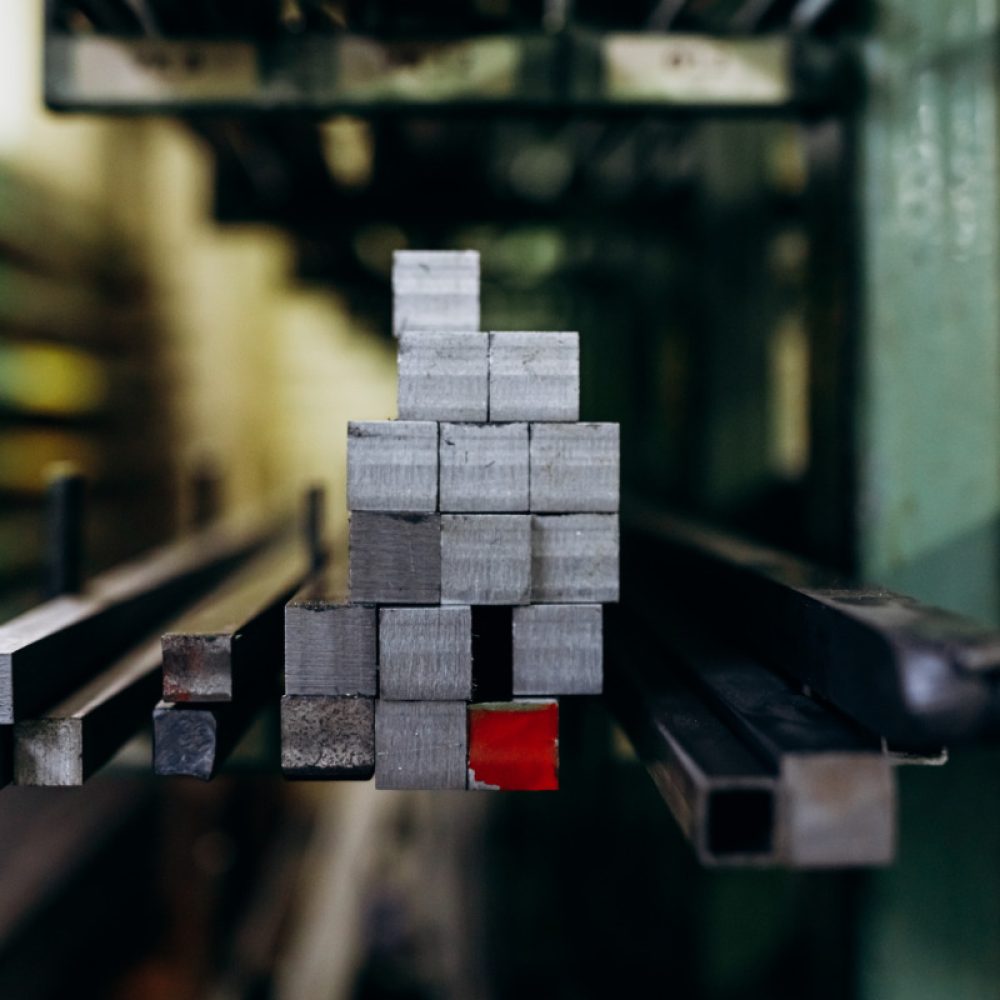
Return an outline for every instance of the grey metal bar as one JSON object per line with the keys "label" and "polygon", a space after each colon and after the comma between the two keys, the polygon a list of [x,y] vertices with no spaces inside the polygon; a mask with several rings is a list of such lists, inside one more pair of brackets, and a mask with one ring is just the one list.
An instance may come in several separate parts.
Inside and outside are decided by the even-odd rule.
{"label": "grey metal bar", "polygon": [[161,656],[160,641],[157,635],[126,655],[73,695],[38,718],[17,722],[14,727],[14,778],[18,785],[45,786],[80,786],[113,756],[149,720],[149,713],[159,698]]}
{"label": "grey metal bar", "polygon": [[211,780],[253,722],[262,705],[263,695],[256,698],[244,697],[236,701],[216,704],[184,705],[160,701],[153,710],[153,756],[154,772],[161,776],[189,776],[205,781]]}
{"label": "grey metal bar", "polygon": [[669,658],[670,666],[684,671],[732,729],[777,770],[778,782],[775,828],[776,849],[782,863],[791,867],[871,866],[889,864],[894,858],[896,838],[896,793],[893,762],[882,750],[882,740],[789,685],[787,681],[736,651],[705,630],[693,628],[684,619],[647,607],[644,616]]}
{"label": "grey metal bar", "polygon": [[211,780],[268,699],[276,696],[282,661],[284,605],[301,586],[308,572],[309,557],[297,538],[263,553],[218,587],[163,636],[163,698],[153,711],[154,771],[161,775],[185,775]]}
{"label": "grey metal bar", "polygon": [[284,777],[347,780],[369,780],[375,770],[375,698],[362,696],[286,695],[281,698],[281,766]]}
{"label": "grey metal bar", "polygon": [[0,727],[44,711],[149,632],[155,626],[205,590],[262,545],[271,532],[257,521],[242,520],[223,524],[161,548],[95,578],[81,595],[64,596],[48,601],[0,626]]}
{"label": "grey metal bar", "polygon": [[281,670],[284,605],[302,585],[308,570],[308,554],[296,539],[262,553],[205,597],[199,604],[171,626],[162,637],[163,659],[163,698],[171,702],[229,702],[241,696],[241,686],[253,691],[264,677],[276,677]]}
{"label": "grey metal bar", "polygon": [[288,695],[319,696],[355,696],[374,697],[377,692],[377,632],[378,610],[372,605],[349,604],[346,597],[346,570],[342,563],[322,573],[313,575],[286,605],[284,613],[284,692]]}
{"label": "grey metal bar", "polygon": [[880,588],[844,581],[795,557],[675,517],[643,511],[632,505],[623,547],[627,573],[656,587],[663,602],[716,627],[724,621],[728,638],[760,661],[795,678],[877,734],[910,748],[934,746],[994,735],[1000,727],[1000,633],[955,614]]}
{"label": "grey metal bar", "polygon": [[707,866],[773,865],[777,860],[775,829],[777,781],[774,769],[754,754],[679,675],[658,669],[659,653],[647,638],[641,625],[625,620],[617,609],[608,608],[605,622],[608,665],[605,682],[606,697],[701,863]]}

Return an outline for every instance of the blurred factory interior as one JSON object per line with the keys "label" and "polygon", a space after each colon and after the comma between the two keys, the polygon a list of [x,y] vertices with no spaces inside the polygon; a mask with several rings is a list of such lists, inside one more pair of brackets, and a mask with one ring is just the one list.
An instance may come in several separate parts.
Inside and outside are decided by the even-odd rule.
{"label": "blurred factory interior", "polygon": [[[623,495],[655,511],[675,510],[840,573],[1000,627],[1000,171],[998,143],[1000,0],[265,0],[1,0],[0,14],[0,598],[5,620],[37,604],[45,550],[45,488],[55,463],[70,462],[88,477],[83,571],[89,577],[185,532],[198,517],[195,483],[211,483],[218,510],[297,511],[310,484],[325,484],[334,559],[346,557],[345,422],[396,415],[390,276],[393,250],[471,248],[481,252],[483,330],[580,330],[583,420],[621,422]],[[255,999],[556,997],[981,999],[1000,983],[1000,770],[995,723],[948,722],[947,739],[918,740],[894,770],[894,858],[878,866],[726,863],[724,841],[708,845],[722,865],[701,865],[606,698],[563,703],[560,792],[535,796],[376,791],[370,783],[285,782],[276,764],[274,713],[264,713],[215,781],[154,778],[143,734],[81,789],[4,788],[0,794],[0,998]],[[689,584],[682,559],[631,570],[624,558],[621,603],[667,608]],[[719,591],[698,610],[727,639],[744,628],[738,603]],[[624,631],[625,660],[658,655]],[[753,626],[781,638],[787,622],[760,614]]]}

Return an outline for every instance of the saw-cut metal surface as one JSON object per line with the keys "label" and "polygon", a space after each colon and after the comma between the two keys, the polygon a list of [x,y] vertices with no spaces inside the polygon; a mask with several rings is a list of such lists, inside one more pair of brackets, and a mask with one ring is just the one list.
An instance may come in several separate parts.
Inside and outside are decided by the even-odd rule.
{"label": "saw-cut metal surface", "polygon": [[348,509],[352,511],[384,511],[435,512],[438,504],[438,424],[432,421],[387,421],[349,422],[348,427],[348,460],[347,469]]}
{"label": "saw-cut metal surface", "polygon": [[285,693],[289,695],[341,696],[354,695],[374,697],[377,692],[377,611],[376,607],[347,603],[345,583],[338,572],[336,581],[325,574],[310,581],[286,605],[284,614],[285,632]]}
{"label": "saw-cut metal surface", "polygon": [[489,420],[493,422],[520,421],[577,421],[579,417],[579,335],[575,332],[501,332],[490,332]]}
{"label": "saw-cut metal surface", "polygon": [[531,602],[536,603],[605,603],[618,601],[619,595],[619,529],[618,516],[613,514],[570,514],[566,515],[533,515],[531,519],[532,548],[531,587]]}
{"label": "saw-cut metal surface", "polygon": [[400,334],[398,349],[398,415],[401,420],[423,420],[481,422],[488,419],[488,372],[489,338],[487,333],[475,330],[455,331],[423,330]]}
{"label": "saw-cut metal surface", "polygon": [[286,777],[346,780],[368,780],[375,772],[375,699],[369,697],[284,695],[281,702],[281,768]]}
{"label": "saw-cut metal surface", "polygon": [[480,264],[478,251],[395,251],[393,255],[393,331],[396,336],[415,330],[448,331],[478,331],[480,326]]}
{"label": "saw-cut metal surface", "polygon": [[283,613],[285,604],[301,586],[308,573],[308,555],[297,541],[291,541],[261,554],[206,596],[197,606],[170,625],[162,638],[163,658],[163,698],[172,702],[227,702],[238,696],[241,684],[253,689],[265,677],[280,673],[282,662]]}
{"label": "saw-cut metal surface", "polygon": [[529,501],[529,456],[528,425],[524,423],[492,424],[442,423],[440,434],[440,508],[442,512],[527,512]]}
{"label": "saw-cut metal surface", "polygon": [[18,721],[14,727],[14,760],[15,780],[18,785],[50,786],[80,786],[101,767],[133,736],[148,723],[151,710],[159,698],[162,655],[158,636],[154,636],[101,673],[77,692],[36,719]]}
{"label": "saw-cut metal surface", "polygon": [[351,514],[349,528],[350,600],[359,603],[400,604],[438,604],[441,599],[441,516],[434,514],[413,514],[358,511]]}
{"label": "saw-cut metal surface", "polygon": [[574,513],[579,512],[617,512],[619,508],[620,459],[619,454],[619,425],[615,423],[532,423],[530,430],[530,509],[534,512]]}
{"label": "saw-cut metal surface", "polygon": [[376,787],[382,789],[465,789],[467,766],[467,705],[465,701],[387,701],[379,699],[376,708]]}
{"label": "saw-cut metal surface", "polygon": [[528,604],[531,588],[531,519],[529,515],[507,514],[446,514],[441,517],[441,599],[443,604],[487,605],[492,604]]}
{"label": "saw-cut metal surface", "polygon": [[379,696],[385,700],[469,700],[472,696],[472,610],[467,606],[417,608],[381,608],[379,614]]}
{"label": "saw-cut metal surface", "polygon": [[512,652],[513,694],[518,695],[597,695],[603,691],[603,651],[602,608],[601,604],[539,604],[514,608],[512,619]]}

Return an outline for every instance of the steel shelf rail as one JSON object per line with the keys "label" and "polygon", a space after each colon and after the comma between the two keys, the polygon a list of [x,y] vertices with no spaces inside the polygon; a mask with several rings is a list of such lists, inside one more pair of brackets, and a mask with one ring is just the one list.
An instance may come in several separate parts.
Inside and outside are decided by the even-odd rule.
{"label": "steel shelf rail", "polygon": [[53,110],[136,113],[247,112],[290,111],[312,113],[482,109],[644,111],[790,114],[835,100],[844,63],[826,42],[790,33],[740,37],[722,37],[665,32],[599,33],[575,28],[556,33],[493,34],[436,40],[389,40],[352,34],[312,35],[268,41],[136,37],[102,34],[72,34],[50,25],[45,40],[45,99]]}
{"label": "steel shelf rail", "polygon": [[257,519],[231,520],[162,547],[94,578],[81,593],[51,599],[0,626],[0,726],[35,717],[78,687],[137,642],[158,623],[170,617],[236,567],[274,535],[272,530]]}
{"label": "steel shelf rail", "polygon": [[990,738],[1000,730],[1000,632],[958,615],[881,588],[850,583],[793,556],[676,517],[644,510],[633,502],[624,513],[623,564],[636,580],[655,578],[660,601],[674,610],[717,631],[724,625],[727,640],[768,667],[794,679],[878,735],[902,747],[923,748]]}

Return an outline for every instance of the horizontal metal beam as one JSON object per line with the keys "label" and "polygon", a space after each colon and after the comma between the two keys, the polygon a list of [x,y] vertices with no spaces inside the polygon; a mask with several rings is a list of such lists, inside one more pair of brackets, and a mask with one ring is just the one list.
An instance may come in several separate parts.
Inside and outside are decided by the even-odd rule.
{"label": "horizontal metal beam", "polygon": [[138,731],[148,723],[149,713],[159,699],[161,655],[159,636],[155,636],[122,658],[73,695],[38,718],[16,723],[14,729],[14,762],[15,780],[18,785],[45,786],[80,786],[102,766]]}
{"label": "horizontal metal beam", "polygon": [[624,515],[623,562],[636,587],[651,586],[661,602],[726,633],[727,639],[766,665],[793,677],[869,729],[901,747],[926,747],[992,736],[1000,729],[1000,633],[955,614],[877,587],[849,583],[798,558],[674,517],[633,508]]}
{"label": "horizontal metal beam", "polygon": [[304,37],[270,42],[135,38],[101,35],[70,35],[51,30],[46,40],[45,97],[50,108],[65,111],[112,111],[145,113],[302,111],[320,113],[465,108],[698,110],[778,112],[791,110],[797,102],[791,37],[778,35],[730,38],[664,33],[589,33],[489,35],[434,41],[390,41],[348,34]]}
{"label": "horizontal metal beam", "polygon": [[68,595],[45,602],[0,626],[0,727],[40,714],[147,635],[156,626],[199,595],[264,543],[269,534],[258,522],[239,521],[220,525],[166,546],[96,577],[80,595]]}

